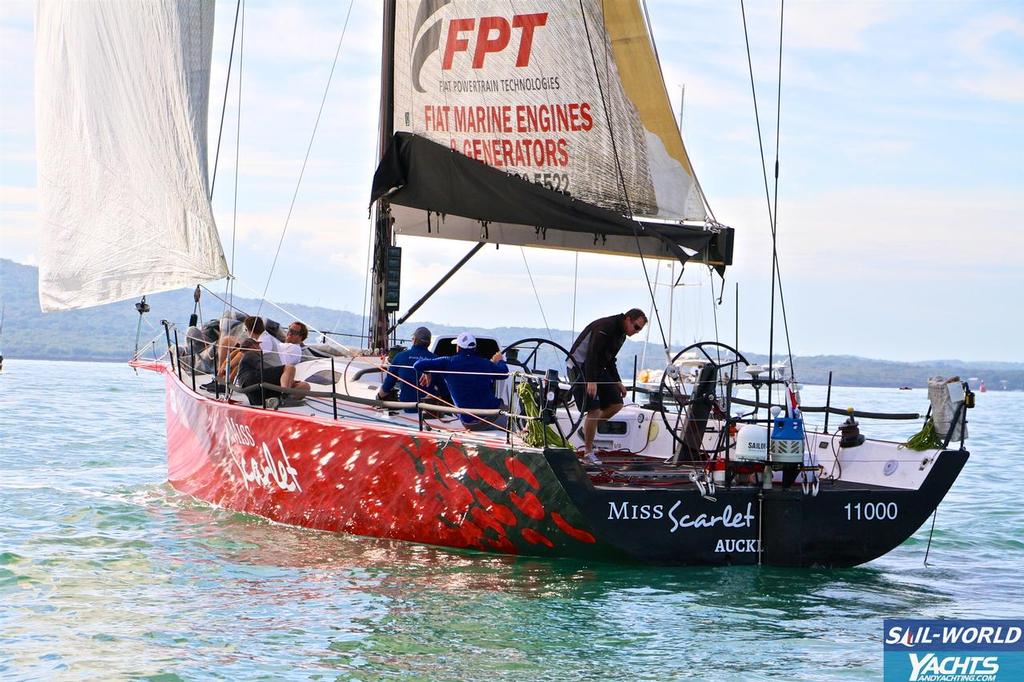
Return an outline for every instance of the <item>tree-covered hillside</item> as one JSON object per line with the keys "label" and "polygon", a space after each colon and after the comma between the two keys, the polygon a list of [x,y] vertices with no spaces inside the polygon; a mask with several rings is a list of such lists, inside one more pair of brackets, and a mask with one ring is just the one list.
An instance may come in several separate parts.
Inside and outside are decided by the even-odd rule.
{"label": "tree-covered hillside", "polygon": [[[37,268],[0,258],[0,297],[7,311],[0,346],[6,358],[127,361],[133,353],[139,316],[132,300],[89,309],[45,314],[38,309]],[[989,389],[997,390],[1005,386],[1012,390],[1024,390],[1024,363],[1002,362],[985,363],[942,360],[911,363],[885,361],[842,355],[796,357],[794,361],[798,378],[805,383],[824,384],[831,369],[835,385],[923,387],[928,377],[938,375],[983,378]],[[146,297],[153,310],[144,317],[140,336],[143,344],[157,336],[160,340],[158,347],[164,349],[162,318],[179,323],[182,336],[193,307],[192,290],[181,290]],[[568,349],[574,339],[572,331],[516,327],[486,328],[471,326],[457,327],[416,320],[399,328],[399,335],[407,338],[415,327],[425,323],[436,334],[468,332],[497,338],[502,346],[527,337],[550,338]],[[361,315],[299,304],[281,304],[281,308],[317,329],[348,335],[365,334],[366,324]],[[619,355],[620,374],[631,376],[635,355],[641,367],[658,368],[664,366],[664,354],[658,345],[628,340]],[[202,320],[221,315],[225,306],[212,294],[203,293]],[[249,314],[261,307],[256,300],[234,297],[235,306]],[[260,313],[287,324],[292,318],[265,303]],[[764,363],[768,359],[762,354],[746,352],[749,361]],[[337,340],[359,346],[356,339],[340,335]],[[786,359],[776,355],[776,363]]]}

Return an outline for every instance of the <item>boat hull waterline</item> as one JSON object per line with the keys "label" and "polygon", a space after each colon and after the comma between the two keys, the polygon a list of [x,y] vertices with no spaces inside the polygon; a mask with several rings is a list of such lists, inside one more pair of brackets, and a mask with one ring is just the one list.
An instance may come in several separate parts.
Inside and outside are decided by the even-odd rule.
{"label": "boat hull waterline", "polygon": [[168,479],[174,489],[220,507],[312,529],[495,553],[673,565],[713,565],[852,566],[875,559],[903,543],[928,519],[969,458],[966,450],[941,451],[923,484],[915,490],[823,482],[818,496],[806,495],[798,484],[792,488],[720,487],[712,494],[704,494],[696,487],[595,486],[571,449],[513,449],[501,440],[472,439],[441,432],[415,431],[383,422],[303,416],[210,399],[192,391],[162,363],[141,365],[164,373],[166,384]]}

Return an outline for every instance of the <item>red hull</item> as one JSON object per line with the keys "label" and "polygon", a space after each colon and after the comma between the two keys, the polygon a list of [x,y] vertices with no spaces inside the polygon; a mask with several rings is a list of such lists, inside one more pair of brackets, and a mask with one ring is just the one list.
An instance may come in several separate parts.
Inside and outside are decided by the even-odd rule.
{"label": "red hull", "polygon": [[[898,546],[924,523],[951,486],[970,455],[964,450],[941,452],[918,490],[833,481],[814,497],[798,488],[738,486],[717,489],[713,498],[687,482],[661,486],[607,481],[596,487],[570,449],[512,451],[502,440],[480,441],[457,434],[424,432],[379,421],[307,417],[209,399],[190,390],[166,368],[154,363],[141,366],[164,372],[167,386],[168,478],[176,489],[225,508],[309,528],[492,552],[670,564],[767,564],[791,566],[852,566],[876,558]],[[896,510],[885,523],[850,523],[850,509],[864,505]]]}
{"label": "red hull", "polygon": [[541,451],[514,452],[502,440],[484,444],[384,424],[350,419],[333,420],[259,409],[205,398],[187,389],[165,366],[149,365],[165,373],[169,481],[177,490],[231,510],[254,514],[283,523],[336,532],[503,553],[589,557],[610,557],[620,553],[598,540],[564,490]]}

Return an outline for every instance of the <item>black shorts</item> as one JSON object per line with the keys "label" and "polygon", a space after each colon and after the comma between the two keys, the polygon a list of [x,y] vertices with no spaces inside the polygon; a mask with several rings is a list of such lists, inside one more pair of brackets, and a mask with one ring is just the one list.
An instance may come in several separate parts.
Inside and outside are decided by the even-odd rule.
{"label": "black shorts", "polygon": [[285,367],[284,365],[266,366],[261,371],[258,365],[254,367],[243,364],[240,370],[237,382],[240,387],[244,388],[261,382],[280,385],[281,378]]}
{"label": "black shorts", "polygon": [[588,412],[598,408],[605,409],[615,405],[621,405],[623,401],[617,385],[619,382],[606,372],[600,373],[596,379],[597,387],[597,393],[594,398],[587,395],[584,374],[581,367],[581,372],[570,370],[570,378],[573,388],[573,395],[577,406],[584,412]]}

